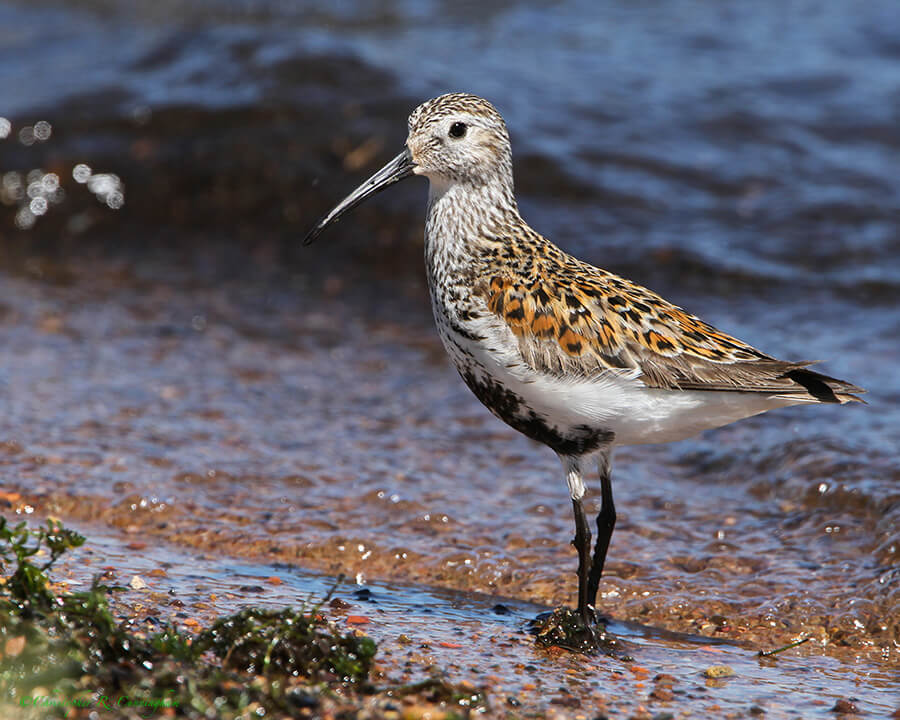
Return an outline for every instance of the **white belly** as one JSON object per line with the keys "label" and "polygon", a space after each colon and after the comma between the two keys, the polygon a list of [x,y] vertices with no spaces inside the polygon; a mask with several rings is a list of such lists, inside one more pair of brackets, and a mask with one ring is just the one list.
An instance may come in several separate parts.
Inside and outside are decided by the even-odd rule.
{"label": "white belly", "polygon": [[[514,336],[504,337],[503,330],[492,322],[489,327],[479,328],[479,332],[491,340],[474,341],[455,335],[450,343],[445,336],[445,345],[457,366],[473,372],[483,374],[521,398],[528,407],[565,434],[567,428],[591,428],[614,433],[616,445],[663,443],[685,439],[705,430],[722,426],[743,418],[796,403],[760,393],[656,389],[646,387],[635,371],[609,371],[592,378],[565,378],[536,371],[522,363]],[[454,343],[465,350],[468,356],[453,347]]]}

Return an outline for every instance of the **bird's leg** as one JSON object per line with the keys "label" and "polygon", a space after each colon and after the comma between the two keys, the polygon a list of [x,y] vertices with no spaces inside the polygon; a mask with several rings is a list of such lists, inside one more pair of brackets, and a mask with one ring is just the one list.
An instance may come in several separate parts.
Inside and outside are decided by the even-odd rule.
{"label": "bird's leg", "polygon": [[589,605],[589,574],[591,567],[590,551],[591,547],[591,534],[581,499],[573,498],[573,505],[576,529],[575,536],[572,542],[578,553],[578,612],[587,631],[591,633],[592,625],[592,612]]}
{"label": "bird's leg", "polygon": [[587,587],[587,600],[592,609],[596,607],[596,597],[610,541],[616,521],[616,513],[612,493],[610,473],[610,461],[607,454],[600,462],[601,498],[602,504],[596,520],[598,532]]}

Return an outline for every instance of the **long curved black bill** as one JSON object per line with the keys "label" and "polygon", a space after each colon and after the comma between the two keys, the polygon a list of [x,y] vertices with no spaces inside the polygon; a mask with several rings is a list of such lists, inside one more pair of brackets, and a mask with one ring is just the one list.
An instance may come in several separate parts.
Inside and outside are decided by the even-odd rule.
{"label": "long curved black bill", "polygon": [[395,183],[413,174],[414,164],[408,147],[363,183],[328,213],[320,219],[304,239],[303,244],[309,246],[327,227],[368,198]]}

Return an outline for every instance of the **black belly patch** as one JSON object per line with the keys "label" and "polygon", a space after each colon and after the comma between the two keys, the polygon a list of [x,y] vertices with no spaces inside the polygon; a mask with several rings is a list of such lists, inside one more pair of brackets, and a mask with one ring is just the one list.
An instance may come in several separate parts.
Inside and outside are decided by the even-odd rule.
{"label": "black belly patch", "polygon": [[568,428],[563,432],[547,424],[544,419],[527,406],[522,398],[495,381],[483,376],[479,377],[469,370],[459,370],[460,374],[466,384],[483,404],[497,417],[528,437],[546,445],[559,454],[576,456],[592,452],[612,442],[615,436],[612,432],[583,425]]}

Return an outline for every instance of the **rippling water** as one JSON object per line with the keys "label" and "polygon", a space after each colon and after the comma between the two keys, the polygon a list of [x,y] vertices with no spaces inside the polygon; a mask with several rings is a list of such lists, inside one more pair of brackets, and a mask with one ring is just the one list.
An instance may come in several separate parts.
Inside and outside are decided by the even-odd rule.
{"label": "rippling water", "polygon": [[897,662],[900,546],[900,375],[900,40],[895,3],[630,3],[560,2],[545,10],[508,3],[299,3],[227,0],[147,2],[0,2],[0,117],[10,121],[0,148],[0,467],[4,483],[50,508],[185,543],[327,569],[495,592],[547,603],[570,601],[574,585],[569,502],[555,457],[498,423],[471,397],[445,361],[431,323],[420,261],[425,188],[412,181],[366,205],[310,250],[296,242],[319,214],[401,146],[407,114],[420,100],[451,89],[485,94],[504,113],[512,135],[520,206],[532,225],[578,256],[641,282],[767,352],[789,359],[824,360],[823,371],[868,387],[867,407],[789,408],[672,446],[623,449],[613,467],[621,519],[612,545],[603,603],[613,615],[677,629],[762,638],[808,632],[828,651]]}

